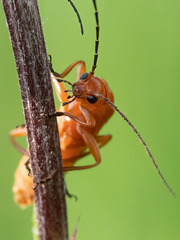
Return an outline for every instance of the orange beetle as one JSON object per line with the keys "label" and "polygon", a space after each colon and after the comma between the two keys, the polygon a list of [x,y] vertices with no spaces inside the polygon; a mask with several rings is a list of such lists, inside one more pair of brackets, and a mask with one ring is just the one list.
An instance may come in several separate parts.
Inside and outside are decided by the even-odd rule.
{"label": "orange beetle", "polygon": [[[57,112],[51,114],[49,117],[60,116],[57,120],[58,122],[59,134],[61,145],[63,164],[63,170],[65,171],[87,169],[97,166],[101,162],[101,158],[99,148],[103,146],[109,142],[112,136],[110,135],[98,135],[98,133],[101,128],[108,120],[112,115],[115,109],[119,114],[128,123],[145,147],[148,154],[152,160],[158,172],[166,186],[173,195],[175,194],[166,181],[160,171],[154,159],[145,142],[134,126],[118,108],[113,104],[114,100],[113,94],[105,80],[94,76],[94,72],[97,64],[99,40],[99,26],[97,6],[95,0],[93,0],[95,10],[96,28],[95,52],[93,66],[90,73],[86,73],[85,61],[77,61],[69,66],[65,71],[60,74],[57,73],[53,70],[50,59],[50,67],[52,80],[55,87],[58,98],[63,103]],[[24,125],[12,130],[10,134],[13,145],[24,155],[16,172],[15,181],[13,189],[15,196],[15,201],[22,206],[26,206],[33,203],[32,177],[28,177],[28,170],[30,175],[29,158],[29,153],[15,142],[15,137],[24,136],[26,135],[26,130]],[[79,159],[91,153],[96,163],[85,166],[74,166],[75,162]],[[64,79],[77,64],[78,66],[77,81],[73,84]],[[71,85],[72,89],[66,91],[63,82]],[[72,92],[72,96],[68,96],[68,92]],[[68,98],[70,102],[66,102]],[[26,165],[26,168],[21,165]]]}
{"label": "orange beetle", "polygon": [[[98,135],[98,133],[101,128],[113,114],[114,110],[109,104],[100,97],[101,95],[113,102],[114,100],[113,94],[105,80],[94,76],[94,71],[96,67],[98,53],[99,35],[98,14],[95,2],[94,0],[96,23],[97,23],[96,30],[96,42],[93,68],[90,74],[86,73],[85,61],[77,61],[69,66],[65,71],[60,74],[56,73],[52,68],[51,61],[50,62],[51,76],[59,100],[63,103],[56,113],[54,113],[49,117],[56,116],[62,116],[57,119],[60,139],[63,164],[63,169],[64,171],[85,169],[94,167],[101,162],[101,158],[99,148],[103,146],[109,142],[112,136],[110,135]],[[23,125],[11,131],[10,135],[11,141],[16,148],[24,155],[20,162],[20,163],[15,175],[15,181],[13,189],[15,196],[15,201],[21,205],[24,206],[32,204],[33,200],[32,177],[27,176],[31,174],[31,170],[29,166],[30,161],[29,156],[29,152],[15,142],[15,138],[21,136],[26,136],[26,130],[24,125]],[[89,154],[90,152],[95,159],[95,163],[87,166],[74,166],[74,163],[79,159]],[[62,79],[67,76],[72,69],[78,65],[77,82],[72,84],[65,80]],[[65,102],[69,98],[63,82],[69,83],[72,87],[73,98],[69,102]],[[26,168],[22,165],[26,164]],[[88,147],[89,151],[86,151]]]}

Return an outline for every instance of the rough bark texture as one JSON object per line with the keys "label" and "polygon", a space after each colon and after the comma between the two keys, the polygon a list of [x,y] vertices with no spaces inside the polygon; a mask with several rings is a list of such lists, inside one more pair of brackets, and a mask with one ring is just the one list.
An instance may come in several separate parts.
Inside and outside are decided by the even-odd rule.
{"label": "rough bark texture", "polygon": [[58,131],[56,118],[42,117],[42,114],[48,114],[54,112],[55,108],[49,70],[48,65],[47,56],[37,2],[36,0],[2,0],[9,30],[15,58],[19,79],[27,131],[30,155],[33,174],[33,180],[34,184],[51,175],[54,170],[58,170],[57,174],[49,181],[39,185],[35,192],[35,202],[37,213],[39,236],[39,240],[67,240],[68,236],[67,217],[65,197],[64,178],[62,171],[60,171],[62,164]]}

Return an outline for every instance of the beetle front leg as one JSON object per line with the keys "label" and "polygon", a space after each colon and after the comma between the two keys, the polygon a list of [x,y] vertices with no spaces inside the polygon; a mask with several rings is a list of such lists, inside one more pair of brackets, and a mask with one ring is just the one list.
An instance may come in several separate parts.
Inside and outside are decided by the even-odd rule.
{"label": "beetle front leg", "polygon": [[86,121],[86,122],[83,121],[74,115],[68,112],[56,112],[49,115],[50,117],[57,116],[55,117],[62,116],[66,116],[72,119],[78,123],[83,126],[90,127],[95,127],[96,123],[96,121],[93,114],[85,108],[80,106],[81,111]]}
{"label": "beetle front leg", "polygon": [[[56,92],[58,97],[61,102],[66,102],[68,97],[68,95],[65,91],[65,88],[63,83],[58,82],[57,78],[63,78],[69,74],[76,65],[78,65],[77,81],[78,80],[79,80],[82,73],[84,73],[86,70],[86,66],[84,61],[76,61],[76,62],[72,64],[64,71],[60,74],[56,73],[53,69],[51,69],[52,73],[51,74],[52,81],[55,87]],[[67,105],[63,107],[64,111],[68,111],[69,106]]]}
{"label": "beetle front leg", "polygon": [[49,117],[54,117],[54,116],[58,117],[62,116],[66,116],[72,119],[81,125],[90,127],[94,127],[96,123],[95,120],[91,122],[92,121],[85,122],[80,119],[74,115],[68,112],[57,112],[50,114]]}

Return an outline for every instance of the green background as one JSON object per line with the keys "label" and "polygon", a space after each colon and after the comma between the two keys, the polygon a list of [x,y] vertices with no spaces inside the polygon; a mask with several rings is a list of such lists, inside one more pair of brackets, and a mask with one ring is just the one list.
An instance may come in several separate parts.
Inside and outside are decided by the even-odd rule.
{"label": "green background", "polygon": [[[70,191],[78,196],[78,201],[67,199],[69,222],[69,231],[71,236],[80,215],[80,221],[77,238],[79,240],[89,239],[158,240],[180,240],[180,149],[179,145],[180,121],[180,25],[180,2],[176,0],[117,0],[106,1],[97,0],[100,20],[100,46],[98,64],[96,75],[106,79],[114,93],[115,103],[128,118],[133,122],[144,138],[152,152],[165,178],[177,194],[175,199],[166,188],[142,145],[127,124],[115,113],[100,133],[109,133],[113,135],[112,141],[101,150],[102,164],[98,167],[90,170],[68,173],[66,177],[67,185]],[[1,159],[0,168],[0,239],[8,239],[28,240],[32,239],[31,229],[32,207],[22,210],[13,202],[12,186],[15,171],[21,156],[10,144],[8,134],[11,129],[24,122],[17,75],[13,56],[2,6],[0,4],[0,75],[1,81],[0,92],[1,126],[0,137]],[[80,35],[79,25],[75,14],[67,0],[39,0],[40,10],[47,47],[47,52],[53,56],[53,66],[59,73],[76,60],[85,60],[87,64],[87,72],[91,69],[94,51],[95,29],[94,10],[91,0],[74,0],[83,21],[85,32],[84,36]],[[76,70],[69,75],[68,80],[75,81],[76,77]],[[90,157],[84,159],[85,162],[94,160]]]}

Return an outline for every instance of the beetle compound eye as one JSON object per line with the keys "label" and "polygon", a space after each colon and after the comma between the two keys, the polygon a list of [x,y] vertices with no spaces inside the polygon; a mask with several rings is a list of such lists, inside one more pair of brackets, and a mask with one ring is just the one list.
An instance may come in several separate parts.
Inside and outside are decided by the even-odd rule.
{"label": "beetle compound eye", "polygon": [[89,103],[93,103],[92,104],[97,102],[98,100],[98,98],[94,96],[88,96],[87,99]]}
{"label": "beetle compound eye", "polygon": [[84,80],[88,77],[89,73],[84,73],[80,76],[80,80]]}

